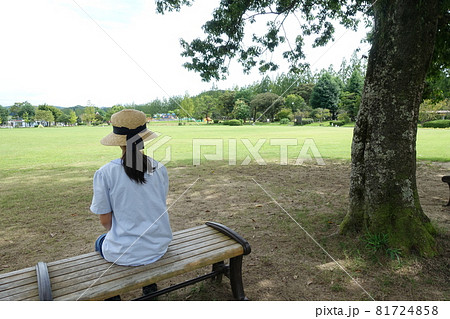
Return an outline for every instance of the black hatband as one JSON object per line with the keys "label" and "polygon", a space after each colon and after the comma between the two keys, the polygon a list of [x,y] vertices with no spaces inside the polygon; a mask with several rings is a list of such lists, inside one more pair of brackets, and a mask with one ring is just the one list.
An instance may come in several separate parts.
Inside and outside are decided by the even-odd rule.
{"label": "black hatband", "polygon": [[127,139],[141,132],[146,129],[146,124],[143,125],[138,127],[134,129],[130,129],[125,127],[119,127],[113,126],[113,133],[120,135],[127,135]]}

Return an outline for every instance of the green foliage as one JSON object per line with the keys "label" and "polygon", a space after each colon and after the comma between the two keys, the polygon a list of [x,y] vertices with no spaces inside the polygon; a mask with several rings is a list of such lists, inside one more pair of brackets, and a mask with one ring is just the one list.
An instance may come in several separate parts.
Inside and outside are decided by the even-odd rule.
{"label": "green foliage", "polygon": [[296,116],[296,119],[294,121],[294,125],[306,125],[314,123],[314,119],[310,118],[302,118],[301,122]]}
{"label": "green foliage", "polygon": [[307,105],[309,105],[310,100],[313,89],[314,89],[315,83],[308,82],[310,83],[300,83],[297,87],[293,88],[292,93],[293,94],[297,95],[302,97]]}
{"label": "green foliage", "polygon": [[[358,49],[353,52],[349,62],[347,62],[346,58],[343,58],[340,68],[337,73],[337,75],[344,84],[345,82],[347,87],[348,87],[349,81],[355,71],[363,78],[364,78],[363,75],[365,72],[366,67],[364,63],[364,60],[361,60],[357,55]],[[342,89],[346,90],[348,89],[344,88]]]}
{"label": "green foliage", "polygon": [[401,255],[401,249],[389,247],[389,239],[387,234],[376,234],[368,233],[364,236],[363,240],[366,244],[366,248],[374,255],[378,253],[382,253],[386,255],[392,259],[396,259],[399,260]]}
{"label": "green foliage", "polygon": [[194,113],[195,107],[194,103],[192,99],[192,98],[187,95],[186,95],[181,102],[179,107],[175,112],[179,118],[192,118]]}
{"label": "green foliage", "polygon": [[435,120],[441,119],[442,115],[439,114],[438,111],[446,110],[450,110],[450,99],[446,99],[438,102],[432,101],[434,100],[427,99],[422,102],[419,109],[419,123],[422,123]]}
{"label": "green foliage", "polygon": [[336,120],[334,121],[330,121],[330,125],[333,126],[342,126],[346,124],[345,121],[340,120]]}
{"label": "green foliage", "polygon": [[8,117],[9,113],[8,109],[0,105],[0,124],[2,124],[8,120]]}
{"label": "green foliage", "polygon": [[428,71],[425,83],[425,87],[423,95],[423,99],[431,99],[435,102],[450,98],[450,52],[449,48],[450,30],[450,20],[449,1],[447,0],[441,2],[441,13],[438,17],[436,38],[431,66]]}
{"label": "green foliage", "polygon": [[364,78],[358,68],[355,68],[352,73],[350,78],[349,79],[345,88],[346,91],[352,93],[356,94],[360,96],[361,96],[364,84]]}
{"label": "green foliage", "polygon": [[26,100],[25,102],[19,103],[16,104],[20,105],[20,108],[18,112],[18,116],[22,118],[24,118],[24,114],[26,113],[27,114],[29,118],[31,118],[35,116],[36,108],[28,102]]}
{"label": "green foliage", "polygon": [[426,80],[425,85],[423,96],[424,99],[430,99],[434,102],[438,102],[445,99],[450,99],[450,70],[441,70],[437,72],[434,76],[428,76]]}
{"label": "green foliage", "polygon": [[289,119],[293,118],[292,112],[290,108],[283,108],[276,114],[275,119],[280,120],[286,119],[291,120]]}
{"label": "green foliage", "polygon": [[[284,102],[284,98],[281,97],[273,93],[267,92],[258,94],[251,100],[250,104],[254,121],[259,117],[265,116],[266,117],[273,120],[275,115],[280,109]],[[261,112],[261,116],[257,116],[257,112]]]}
{"label": "green foliage", "polygon": [[73,125],[74,124],[77,122],[77,118],[76,113],[72,110],[71,109],[69,116],[69,120],[68,122]]}
{"label": "green foliage", "polygon": [[385,234],[373,234],[369,233],[365,235],[364,240],[366,244],[366,248],[375,253],[379,251],[386,250],[388,247],[389,242],[388,240],[388,236]]}
{"label": "green foliage", "polygon": [[290,122],[289,118],[283,118],[280,120],[280,124],[282,125],[285,124],[289,124]]}
{"label": "green foliage", "polygon": [[243,121],[238,119],[232,119],[230,120],[226,120],[221,123],[224,125],[235,126],[239,126],[243,125]]}
{"label": "green foliage", "polygon": [[343,113],[339,113],[337,119],[338,117],[338,121],[344,122],[344,124],[347,124],[351,122],[351,120],[349,116],[346,112],[341,112]]}
{"label": "green foliage", "polygon": [[249,104],[250,98],[243,89],[238,90],[240,91],[232,91],[228,90],[222,93],[219,99],[221,103],[223,110],[222,114],[226,116],[232,113],[235,106],[235,102],[238,98],[239,99]]}
{"label": "green foliage", "polygon": [[329,109],[334,119],[337,111],[340,91],[339,86],[335,79],[326,71],[319,79],[312,92],[310,100],[310,103],[313,108],[324,108]]}
{"label": "green foliage", "polygon": [[93,124],[96,120],[96,116],[95,107],[93,106],[89,106],[85,108],[84,112],[81,116],[82,121],[88,124]]}
{"label": "green foliage", "polygon": [[299,95],[293,94],[289,94],[291,95],[286,96],[285,101],[285,107],[291,109],[292,113],[294,113],[299,110],[304,110],[307,106],[307,105],[304,99]]}
{"label": "green foliage", "polygon": [[18,118],[19,116],[18,114],[20,110],[21,106],[22,103],[17,103],[17,102],[9,108],[9,115],[13,118]]}
{"label": "green foliage", "polygon": [[49,126],[50,124],[50,123],[54,122],[55,119],[53,114],[50,110],[46,110],[38,109],[35,114],[35,120],[40,121],[44,121],[48,123]]}
{"label": "green foliage", "polygon": [[206,118],[210,118],[217,108],[218,106],[218,100],[211,94],[202,94],[193,99],[195,105],[194,116],[196,118],[201,119]]}
{"label": "green foliage", "polygon": [[317,108],[312,110],[311,115],[312,116],[318,120],[321,121],[327,120],[331,118],[331,115],[330,110],[321,108]]}
{"label": "green foliage", "polygon": [[436,121],[431,121],[423,123],[423,127],[428,128],[450,128],[450,120],[434,120]]}
{"label": "green foliage", "polygon": [[[262,72],[278,70],[278,65],[272,59],[266,60],[268,56],[287,41],[283,24],[290,14],[301,17],[302,22],[301,33],[296,36],[295,41],[291,41],[286,51],[282,53],[283,57],[290,65],[290,72],[299,73],[307,66],[301,62],[305,56],[303,49],[304,37],[316,34],[313,46],[322,46],[332,39],[335,30],[331,20],[337,20],[347,28],[356,28],[360,20],[358,12],[367,12],[370,4],[364,1],[348,2],[341,2],[337,5],[334,1],[324,1],[316,4],[299,1],[286,1],[270,0],[268,1],[221,1],[212,14],[212,19],[204,24],[203,29],[206,35],[204,39],[197,38],[189,42],[182,40],[180,42],[183,48],[182,56],[187,57],[190,61],[184,64],[187,69],[197,71],[205,81],[225,79],[228,72],[229,59],[237,58],[242,65],[244,72],[249,72],[252,68],[256,67]],[[252,43],[244,45],[245,25],[253,23],[260,17],[266,15],[269,19],[265,35],[253,34]],[[192,1],[172,0],[157,0],[157,11],[161,13],[180,10],[183,5],[188,5]]]}
{"label": "green foliage", "polygon": [[40,110],[51,111],[51,112],[53,116],[53,120],[49,122],[51,122],[58,118],[58,117],[62,115],[62,111],[59,109],[53,106],[45,104],[41,105],[39,105],[37,109]]}
{"label": "green foliage", "polygon": [[235,105],[232,113],[236,119],[241,119],[245,122],[251,115],[251,110],[249,105],[242,100],[237,100],[235,103]]}
{"label": "green foliage", "polygon": [[302,125],[305,125],[314,123],[314,120],[311,118],[303,118],[302,121]]}
{"label": "green foliage", "polygon": [[358,113],[361,102],[361,95],[360,95],[356,93],[352,93],[347,91],[343,91],[340,95],[339,104],[339,109],[342,110],[346,111],[351,119],[355,120]]}

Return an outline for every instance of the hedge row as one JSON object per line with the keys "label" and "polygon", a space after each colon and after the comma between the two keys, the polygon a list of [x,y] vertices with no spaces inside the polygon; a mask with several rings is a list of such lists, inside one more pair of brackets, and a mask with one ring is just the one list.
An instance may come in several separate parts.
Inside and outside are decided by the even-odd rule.
{"label": "hedge row", "polygon": [[304,125],[311,124],[315,121],[311,118],[303,118],[301,122],[294,122],[294,125]]}
{"label": "hedge row", "polygon": [[234,126],[238,126],[243,125],[243,121],[241,120],[235,119],[231,119],[233,120],[228,120],[222,121],[222,124],[225,125]]}
{"label": "hedge row", "polygon": [[342,126],[346,124],[345,121],[341,120],[343,121],[336,120],[334,121],[330,121],[330,125],[333,126]]}
{"label": "hedge row", "polygon": [[449,128],[450,126],[450,120],[433,120],[435,121],[431,121],[423,123],[423,127],[432,128]]}

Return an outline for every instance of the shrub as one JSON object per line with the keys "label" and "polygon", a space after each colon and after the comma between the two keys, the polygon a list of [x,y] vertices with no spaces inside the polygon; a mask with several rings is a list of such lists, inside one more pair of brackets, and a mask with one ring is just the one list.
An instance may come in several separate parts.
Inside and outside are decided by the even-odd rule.
{"label": "shrub", "polygon": [[315,121],[311,118],[303,118],[302,121],[303,125],[311,124]]}
{"label": "shrub", "polygon": [[219,122],[219,120],[218,119],[214,119],[213,122],[214,124],[218,124]]}
{"label": "shrub", "polygon": [[231,119],[233,120],[229,120],[227,125],[234,126],[238,126],[242,125],[242,121],[237,119]]}
{"label": "shrub", "polygon": [[287,118],[283,118],[280,120],[280,124],[287,124],[291,121]]}
{"label": "shrub", "polygon": [[349,115],[346,113],[342,113],[338,114],[338,121],[342,121],[346,124],[351,122]]}
{"label": "shrub", "polygon": [[334,120],[336,121],[330,121],[330,125],[333,126],[341,126],[345,125],[345,121],[341,121],[337,120],[338,121]]}
{"label": "shrub", "polygon": [[292,113],[291,109],[283,108],[275,115],[275,118],[276,120],[289,119],[292,117]]}
{"label": "shrub", "polygon": [[294,125],[305,125],[313,123],[315,121],[311,118],[303,118],[300,123],[299,117],[298,119],[297,117],[295,122],[294,120]]}
{"label": "shrub", "polygon": [[436,121],[431,121],[423,123],[423,127],[434,128],[449,128],[450,126],[450,120],[434,120]]}

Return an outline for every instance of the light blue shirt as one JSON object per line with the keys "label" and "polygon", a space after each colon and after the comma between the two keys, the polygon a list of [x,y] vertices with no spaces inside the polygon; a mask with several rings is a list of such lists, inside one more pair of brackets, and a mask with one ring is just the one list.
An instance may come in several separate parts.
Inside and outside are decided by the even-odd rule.
{"label": "light blue shirt", "polygon": [[119,158],[105,165],[95,172],[93,183],[94,194],[90,210],[96,214],[106,214],[112,212],[112,226],[105,238],[102,245],[102,251],[105,259],[120,265],[135,266],[153,263],[164,255],[172,238],[172,232],[170,227],[169,218],[166,206],[166,200],[169,184],[167,170],[164,166],[152,159],[153,166],[157,168],[151,174],[145,173],[146,184],[139,184],[131,180],[126,174]]}

